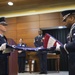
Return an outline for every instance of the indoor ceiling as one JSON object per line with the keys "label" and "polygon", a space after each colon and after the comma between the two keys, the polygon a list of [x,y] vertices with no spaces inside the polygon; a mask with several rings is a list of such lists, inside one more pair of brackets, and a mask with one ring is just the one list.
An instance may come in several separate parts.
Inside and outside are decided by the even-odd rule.
{"label": "indoor ceiling", "polygon": [[[61,11],[65,9],[75,9],[75,0],[0,0],[0,16],[4,16],[9,17],[19,16],[31,14],[36,14],[45,13],[54,12]],[[14,5],[12,6],[8,6],[7,2],[8,4],[8,1],[10,1],[14,3]]]}

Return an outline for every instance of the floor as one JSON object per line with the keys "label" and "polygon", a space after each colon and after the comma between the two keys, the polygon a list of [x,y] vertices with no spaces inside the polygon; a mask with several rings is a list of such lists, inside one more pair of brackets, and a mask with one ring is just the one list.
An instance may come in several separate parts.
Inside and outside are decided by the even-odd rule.
{"label": "floor", "polygon": [[[48,72],[48,74],[40,74],[43,75],[69,75],[68,72],[69,71],[62,71],[58,72]],[[18,75],[41,75],[37,72],[31,73],[26,72],[24,73],[18,73]]]}

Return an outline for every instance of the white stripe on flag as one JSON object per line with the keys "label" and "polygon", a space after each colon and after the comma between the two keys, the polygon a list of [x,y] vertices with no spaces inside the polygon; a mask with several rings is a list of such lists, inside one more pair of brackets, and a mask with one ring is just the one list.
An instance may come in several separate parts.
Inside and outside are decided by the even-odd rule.
{"label": "white stripe on flag", "polygon": [[50,36],[47,44],[47,48],[53,47],[56,41],[53,37]]}

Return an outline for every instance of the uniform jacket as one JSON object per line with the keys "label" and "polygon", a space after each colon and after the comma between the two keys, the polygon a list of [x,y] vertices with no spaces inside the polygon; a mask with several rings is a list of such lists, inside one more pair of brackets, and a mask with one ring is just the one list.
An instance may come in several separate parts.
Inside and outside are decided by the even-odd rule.
{"label": "uniform jacket", "polygon": [[70,31],[70,32],[67,38],[68,39],[68,43],[66,45],[66,49],[68,50],[69,54],[68,58],[69,62],[68,61],[69,67],[69,75],[75,75],[75,23],[74,23],[71,28]]}
{"label": "uniform jacket", "polygon": [[[71,28],[67,38],[68,38],[68,43],[66,43],[66,50],[69,52],[75,52],[75,23],[74,23]],[[65,50],[63,46],[60,47],[60,48]]]}
{"label": "uniform jacket", "polygon": [[[5,36],[1,35],[0,36],[0,47],[3,43],[7,43],[7,38]],[[0,51],[0,54],[2,54],[2,51]],[[7,46],[6,45],[6,47],[7,47]]]}
{"label": "uniform jacket", "polygon": [[3,43],[7,43],[7,40],[5,36],[1,36],[0,34],[0,47]]}
{"label": "uniform jacket", "polygon": [[37,36],[36,35],[34,42],[35,47],[38,47],[43,46],[43,41],[42,40],[43,36],[41,35]]}
{"label": "uniform jacket", "polygon": [[[26,56],[25,51],[20,52],[22,53],[18,53],[18,57],[25,57]],[[16,45],[19,47],[26,47],[26,44],[23,43],[21,44]]]}

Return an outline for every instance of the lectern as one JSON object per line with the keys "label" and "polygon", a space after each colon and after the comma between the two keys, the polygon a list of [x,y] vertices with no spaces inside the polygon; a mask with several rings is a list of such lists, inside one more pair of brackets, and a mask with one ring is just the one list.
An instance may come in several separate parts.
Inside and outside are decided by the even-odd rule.
{"label": "lectern", "polygon": [[14,51],[10,53],[10,55],[8,59],[8,75],[18,75],[18,53],[15,49]]}
{"label": "lectern", "polygon": [[18,52],[15,50],[10,53],[8,53],[2,54],[2,51],[0,51],[0,75],[17,75],[18,73]]}

